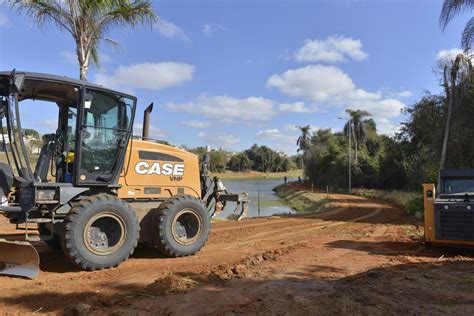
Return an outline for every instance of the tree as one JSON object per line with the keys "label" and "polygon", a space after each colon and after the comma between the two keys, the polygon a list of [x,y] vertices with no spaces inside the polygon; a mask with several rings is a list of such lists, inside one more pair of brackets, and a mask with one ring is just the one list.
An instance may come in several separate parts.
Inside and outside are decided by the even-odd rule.
{"label": "tree", "polygon": [[303,151],[303,153],[308,149],[311,143],[311,138],[310,134],[311,126],[307,125],[302,127],[298,125],[298,129],[300,129],[301,133],[297,140],[298,152]]}
{"label": "tree", "polygon": [[362,119],[371,115],[369,112],[362,110],[355,110],[347,109],[346,111],[350,116],[350,120],[346,124],[344,129],[346,133],[350,130],[350,134],[354,141],[355,155],[355,165],[359,164],[358,163],[358,152],[360,144],[364,142],[366,138],[366,131],[368,125],[372,126],[373,122],[366,120]]}
{"label": "tree", "polygon": [[30,136],[35,139],[40,139],[39,132],[33,129],[28,128],[24,128],[26,129],[23,129],[23,132],[25,136]]}
{"label": "tree", "polygon": [[458,54],[453,61],[453,58],[439,61],[440,65],[443,69],[443,74],[442,85],[445,90],[447,105],[447,115],[440,162],[440,169],[444,169],[446,161],[447,150],[452,120],[453,111],[459,108],[468,84],[470,83],[472,74],[472,65],[470,56],[466,56],[463,54]]}
{"label": "tree", "polygon": [[55,24],[60,30],[65,31],[71,34],[76,44],[76,52],[79,64],[80,74],[80,79],[86,80],[88,70],[91,59],[97,65],[99,65],[99,59],[98,48],[101,41],[105,41],[117,46],[117,42],[105,37],[108,31],[114,27],[119,26],[130,26],[134,27],[140,24],[156,22],[157,16],[152,7],[151,1],[141,0],[70,0],[66,1],[60,0],[10,0],[13,7],[16,7],[20,12],[24,12],[28,15],[40,26],[49,23]]}
{"label": "tree", "polygon": [[32,139],[27,143],[27,147],[30,155],[35,152],[35,153],[39,151],[43,145],[43,141],[41,139],[35,138],[37,139]]}
{"label": "tree", "polygon": [[310,148],[311,142],[311,137],[310,132],[311,128],[310,124],[305,126],[298,126],[301,132],[301,134],[298,138],[296,143],[298,147],[297,152],[303,151],[303,174],[306,178],[307,174],[306,173],[307,167],[306,154],[308,149]]}
{"label": "tree", "polygon": [[233,155],[228,162],[228,167],[230,170],[237,171],[246,171],[251,169],[252,163],[249,158],[245,152],[244,152]]}
{"label": "tree", "polygon": [[227,163],[226,162],[226,154],[224,151],[220,150],[215,150],[217,151],[212,151],[209,153],[210,157],[210,165],[209,167],[211,172],[224,172],[226,168]]}
{"label": "tree", "polygon": [[[459,14],[474,9],[474,0],[444,0],[442,8],[439,19],[440,26],[444,30],[454,17]],[[466,52],[470,50],[472,41],[474,37],[474,17],[467,22],[462,33],[461,40],[461,44],[463,48]]]}

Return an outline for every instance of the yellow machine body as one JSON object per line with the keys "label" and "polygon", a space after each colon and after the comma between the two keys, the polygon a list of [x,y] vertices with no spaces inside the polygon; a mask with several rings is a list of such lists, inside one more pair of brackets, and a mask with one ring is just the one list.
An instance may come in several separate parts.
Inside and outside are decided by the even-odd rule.
{"label": "yellow machine body", "polygon": [[121,187],[118,191],[118,196],[123,199],[144,200],[164,200],[175,195],[189,195],[201,199],[201,194],[199,164],[197,155],[175,147],[148,141],[134,139],[130,141],[126,152],[123,170],[120,177],[119,183]]}
{"label": "yellow machine body", "polygon": [[436,227],[437,227],[435,211],[436,193],[436,186],[432,183],[427,184],[423,184],[424,198],[424,238],[427,243],[433,244],[441,246],[460,247],[474,247],[474,241],[460,240],[448,240],[440,239],[436,237]]}

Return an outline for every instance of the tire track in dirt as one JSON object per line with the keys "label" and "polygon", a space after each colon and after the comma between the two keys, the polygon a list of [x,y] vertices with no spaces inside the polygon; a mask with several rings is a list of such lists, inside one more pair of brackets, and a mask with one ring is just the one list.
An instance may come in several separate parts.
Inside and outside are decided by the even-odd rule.
{"label": "tire track in dirt", "polygon": [[[318,222],[305,229],[298,230],[299,227],[304,226],[308,226],[307,222],[299,225],[295,225],[288,228],[284,230],[280,230],[276,233],[279,235],[275,238],[275,232],[264,232],[254,235],[250,237],[251,239],[242,242],[225,248],[225,250],[241,248],[243,245],[248,246],[256,246],[261,243],[265,244],[266,242],[273,241],[279,242],[291,240],[291,242],[297,242],[308,237],[309,233],[323,229],[332,228],[351,223],[355,223],[377,216],[383,209],[377,209],[367,214],[350,220],[344,221],[327,222],[329,223],[322,222]],[[249,242],[256,240],[253,244]],[[265,238],[270,235],[273,237]]]}

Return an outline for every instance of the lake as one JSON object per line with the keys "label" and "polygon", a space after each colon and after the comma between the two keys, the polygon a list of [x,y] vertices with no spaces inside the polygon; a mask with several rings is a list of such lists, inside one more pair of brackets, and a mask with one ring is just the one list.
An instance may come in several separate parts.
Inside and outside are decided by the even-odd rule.
{"label": "lake", "polygon": [[[222,180],[229,192],[235,193],[248,192],[250,202],[247,217],[268,216],[279,214],[295,214],[294,210],[287,206],[279,203],[280,199],[272,190],[276,186],[283,183],[283,179],[230,179],[226,180]],[[219,218],[225,218],[230,215],[235,207],[235,203],[229,203],[223,212],[216,217]],[[260,204],[264,203],[260,207],[260,214],[258,211],[258,196],[260,196]],[[287,179],[289,181],[295,179]]]}

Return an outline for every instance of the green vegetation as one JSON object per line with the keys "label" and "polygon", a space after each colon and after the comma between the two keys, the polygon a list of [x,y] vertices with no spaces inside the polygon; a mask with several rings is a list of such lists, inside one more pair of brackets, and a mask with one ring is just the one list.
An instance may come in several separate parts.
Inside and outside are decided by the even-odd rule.
{"label": "green vegetation", "polygon": [[277,194],[284,202],[284,203],[298,212],[320,212],[326,210],[329,206],[329,200],[327,199],[325,194],[313,193],[305,191],[296,190],[287,185],[280,185],[274,189]]}
{"label": "green vegetation", "polygon": [[[238,172],[243,172],[256,171],[264,174],[278,172],[287,172],[296,169],[296,163],[299,162],[300,157],[288,157],[282,153],[273,150],[266,146],[259,146],[255,144],[250,148],[240,153],[232,153],[221,149],[217,150],[213,150],[208,153],[210,156],[210,172],[224,173],[227,170]],[[198,147],[196,148],[186,149],[198,155],[202,159],[207,152],[206,147]],[[244,178],[247,176],[242,176],[240,177]]]}
{"label": "green vegetation", "polygon": [[355,189],[351,192],[355,195],[361,196],[382,201],[388,202],[400,206],[405,207],[409,202],[409,201],[418,196],[418,194],[414,192],[396,191],[390,191],[370,189]]}
{"label": "green vegetation", "polygon": [[[443,30],[444,30],[451,21],[456,15],[471,11],[474,7],[474,3],[470,0],[444,0],[442,10],[439,19],[440,24]],[[466,51],[470,50],[472,45],[471,44],[473,40],[474,34],[474,18],[471,18],[465,26],[461,38],[461,42],[462,48]]]}
{"label": "green vegetation", "polygon": [[[421,184],[427,182],[435,182],[439,171],[443,148],[447,147],[446,155],[444,164],[446,168],[474,168],[474,129],[472,129],[472,119],[474,115],[474,90],[472,85],[467,85],[459,104],[452,113],[448,114],[449,110],[448,102],[445,95],[434,95],[427,93],[422,99],[405,109],[407,119],[402,125],[400,131],[391,137],[379,134],[373,120],[368,119],[362,122],[364,137],[359,139],[357,145],[352,141],[352,154],[351,158],[353,187],[389,190],[421,191]],[[327,185],[334,189],[347,188],[348,142],[348,135],[341,132],[333,132],[329,129],[320,129],[313,133],[311,139],[311,144],[304,154],[307,174],[309,178],[316,186],[323,187]],[[444,146],[446,123],[450,114],[451,127],[449,135],[449,142]],[[356,160],[354,155],[356,148],[358,156]],[[352,130],[352,137],[357,137]]]}
{"label": "green vegetation", "polygon": [[407,214],[414,216],[419,219],[422,218],[424,211],[424,207],[423,194],[415,192],[397,191],[390,191],[370,189],[355,189],[351,192],[356,195],[378,200],[388,202],[404,208]]}
{"label": "green vegetation", "polygon": [[116,46],[118,43],[107,36],[108,32],[115,27],[120,26],[129,26],[133,27],[140,24],[149,23],[151,26],[158,18],[153,9],[151,1],[138,0],[134,1],[126,0],[99,0],[95,1],[83,0],[58,1],[42,0],[12,0],[11,5],[30,16],[34,22],[41,26],[50,23],[58,27],[61,31],[65,31],[72,36],[76,45],[76,50],[80,71],[80,79],[85,80],[88,72],[89,66],[91,60],[97,65],[99,65],[99,57],[98,50],[99,46],[102,41]]}

